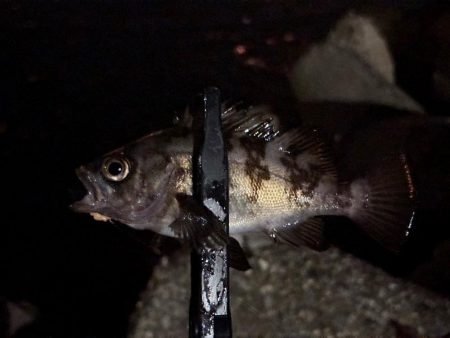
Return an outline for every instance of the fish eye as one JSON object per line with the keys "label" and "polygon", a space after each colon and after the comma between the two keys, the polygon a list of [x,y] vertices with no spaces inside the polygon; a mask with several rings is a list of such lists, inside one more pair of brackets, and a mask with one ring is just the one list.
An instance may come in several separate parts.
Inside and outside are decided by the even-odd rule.
{"label": "fish eye", "polygon": [[130,171],[130,164],[128,160],[123,158],[106,158],[103,162],[101,170],[104,177],[109,180],[118,182],[124,180],[128,175]]}

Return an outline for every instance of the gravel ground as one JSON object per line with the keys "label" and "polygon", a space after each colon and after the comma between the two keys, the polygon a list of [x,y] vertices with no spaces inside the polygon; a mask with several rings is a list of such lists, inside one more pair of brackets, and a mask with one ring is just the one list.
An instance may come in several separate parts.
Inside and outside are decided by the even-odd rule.
{"label": "gravel ground", "polygon": [[[298,251],[283,244],[260,246],[256,254],[249,259],[253,269],[244,273],[231,270],[231,302],[234,337],[375,337],[396,337],[396,331],[392,321],[408,327],[421,336],[438,337],[450,332],[450,301],[413,284],[391,276],[381,270],[335,248],[322,253],[317,253],[305,248]],[[188,251],[181,251],[172,256],[163,258],[138,303],[131,319],[129,338],[172,337],[183,337],[188,335],[188,310],[190,286],[189,255]]]}

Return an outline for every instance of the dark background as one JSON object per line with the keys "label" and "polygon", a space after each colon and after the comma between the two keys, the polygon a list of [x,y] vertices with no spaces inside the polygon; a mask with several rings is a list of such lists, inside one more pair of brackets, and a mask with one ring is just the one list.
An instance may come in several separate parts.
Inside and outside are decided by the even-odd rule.
{"label": "dark background", "polygon": [[[1,198],[0,255],[1,263],[0,296],[11,301],[29,301],[39,309],[38,321],[21,334],[28,337],[120,337],[126,334],[128,316],[159,257],[150,247],[152,234],[134,231],[124,226],[92,221],[91,217],[72,213],[67,206],[75,199],[79,184],[73,171],[76,166],[137,137],[170,124],[174,111],[182,111],[187,103],[207,85],[218,85],[226,97],[244,99],[250,102],[270,102],[284,111],[296,105],[285,77],[291,65],[310,44],[323,38],[336,20],[350,8],[357,8],[349,1],[318,1],[311,5],[288,2],[234,3],[222,4],[211,2],[193,4],[174,2],[121,4],[117,2],[98,2],[94,3],[5,1],[0,4],[0,86],[0,158]],[[431,2],[419,1],[375,6],[358,2],[357,9],[375,15],[384,26],[396,62],[398,83],[426,108],[431,115],[447,115],[448,102],[438,89],[433,79],[436,70],[447,69],[445,45],[450,41],[449,8]],[[431,245],[412,258],[391,260],[391,256],[350,245],[341,238],[342,246],[396,274],[417,280],[434,290],[448,295],[448,248],[433,259]],[[246,45],[247,53],[243,56],[236,52],[237,45]],[[282,40],[287,31],[295,36],[294,42]],[[431,273],[426,269],[437,264]]]}

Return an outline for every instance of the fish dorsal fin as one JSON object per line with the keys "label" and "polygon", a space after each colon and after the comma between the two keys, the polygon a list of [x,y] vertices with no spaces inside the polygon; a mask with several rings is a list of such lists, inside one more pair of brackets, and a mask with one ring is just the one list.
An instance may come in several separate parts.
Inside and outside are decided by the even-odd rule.
{"label": "fish dorsal fin", "polygon": [[313,167],[334,180],[337,180],[337,174],[331,150],[328,147],[322,140],[317,129],[302,127],[287,131],[276,138],[273,145],[277,150],[287,154],[291,157],[296,159],[297,165],[309,168]]}
{"label": "fish dorsal fin", "polygon": [[314,250],[318,251],[322,251],[328,248],[329,245],[325,238],[324,234],[325,228],[322,220],[318,217],[314,217],[306,220],[306,221],[283,227],[274,229],[269,235],[276,240],[280,239],[285,242],[294,246],[299,247],[305,245]]}
{"label": "fish dorsal fin", "polygon": [[[251,106],[247,106],[241,103],[230,104],[226,102],[222,104],[222,126],[225,134],[229,136],[242,137],[250,137],[265,141],[272,141],[279,133],[279,122],[277,116],[271,112],[269,106],[265,105]],[[174,120],[174,125],[181,127],[191,128],[194,120],[193,115],[198,110],[187,107],[183,113],[176,113]]]}
{"label": "fish dorsal fin", "polygon": [[225,133],[228,134],[239,137],[250,137],[265,141],[272,141],[279,133],[279,122],[277,116],[271,112],[269,106],[265,105],[253,106],[245,107],[240,104],[229,105],[224,104],[222,116],[222,123]]}

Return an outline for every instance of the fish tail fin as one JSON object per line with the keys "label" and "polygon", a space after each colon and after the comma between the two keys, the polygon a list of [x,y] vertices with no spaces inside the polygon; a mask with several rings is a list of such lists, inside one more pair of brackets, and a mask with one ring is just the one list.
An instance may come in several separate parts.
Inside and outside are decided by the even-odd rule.
{"label": "fish tail fin", "polygon": [[349,217],[361,227],[363,231],[373,238],[390,251],[399,252],[409,234],[414,215],[414,204],[416,192],[412,178],[410,169],[405,156],[402,154],[394,158],[391,158],[385,161],[377,168],[365,178],[353,181],[350,185],[350,194],[352,202],[349,211]]}

